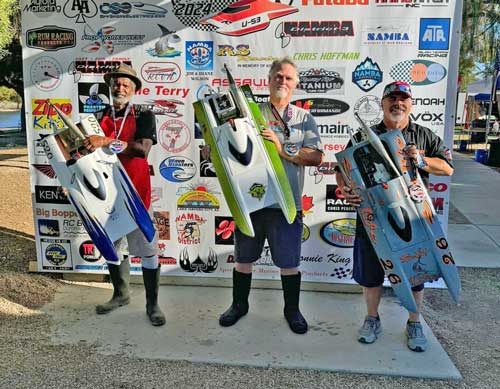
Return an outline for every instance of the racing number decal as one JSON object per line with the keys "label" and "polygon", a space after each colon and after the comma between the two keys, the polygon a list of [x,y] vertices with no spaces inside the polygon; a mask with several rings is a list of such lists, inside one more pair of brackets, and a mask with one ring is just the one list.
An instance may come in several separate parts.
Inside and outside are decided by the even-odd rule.
{"label": "racing number decal", "polygon": [[442,237],[436,240],[436,246],[440,249],[444,250],[448,248],[448,244],[447,240],[443,237]]}
{"label": "racing number decal", "polygon": [[388,275],[388,278],[391,284],[394,285],[402,282],[401,278],[396,274],[392,273]]}

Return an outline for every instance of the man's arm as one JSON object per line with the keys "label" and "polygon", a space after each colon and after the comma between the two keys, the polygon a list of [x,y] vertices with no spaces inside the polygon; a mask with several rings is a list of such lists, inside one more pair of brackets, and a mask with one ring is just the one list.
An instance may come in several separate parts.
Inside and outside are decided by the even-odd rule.
{"label": "man's arm", "polygon": [[[420,169],[425,171],[430,174],[441,176],[451,176],[454,171],[453,167],[441,158],[437,157],[430,157],[422,156],[423,159],[426,165],[427,166],[420,167]],[[407,145],[404,151],[406,157],[416,162],[417,162],[417,156],[420,152],[415,145]]]}
{"label": "man's arm", "polygon": [[361,201],[361,197],[352,190],[354,189],[346,184],[342,174],[338,165],[335,170],[335,173],[337,185],[345,199],[349,204],[355,207],[359,207]]}
{"label": "man's arm", "polygon": [[266,139],[274,143],[281,158],[300,166],[316,166],[320,165],[323,161],[323,154],[321,151],[307,147],[303,147],[298,151],[297,155],[289,155],[284,151],[280,141],[274,131],[265,128],[262,132],[262,136]]}
{"label": "man's arm", "polygon": [[[134,141],[126,142],[122,141],[124,148],[122,152],[125,156],[126,155],[134,157],[147,158],[150,150],[153,144],[153,140],[146,138],[142,139],[138,139]],[[92,152],[101,147],[108,147],[116,139],[103,136],[95,135],[86,137],[84,141],[84,145],[88,150]]]}

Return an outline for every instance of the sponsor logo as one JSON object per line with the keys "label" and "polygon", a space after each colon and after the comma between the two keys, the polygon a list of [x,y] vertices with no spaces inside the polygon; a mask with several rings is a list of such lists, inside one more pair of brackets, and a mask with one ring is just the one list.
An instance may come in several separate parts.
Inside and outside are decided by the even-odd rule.
{"label": "sponsor logo", "polygon": [[181,39],[176,33],[176,31],[172,31],[162,25],[157,24],[161,31],[161,35],[155,43],[153,47],[148,48],[146,51],[148,54],[154,57],[167,58],[171,58],[176,57],[181,55],[181,51],[176,49],[176,44],[181,43]]}
{"label": "sponsor logo", "polygon": [[[217,177],[216,173],[215,168],[211,160],[209,159],[205,159],[201,150],[202,150],[203,146],[200,145],[200,177]],[[200,133],[200,137],[201,139],[201,135]]]}
{"label": "sponsor logo", "polygon": [[195,273],[199,272],[206,273],[210,273],[214,272],[217,268],[218,264],[218,259],[215,251],[210,247],[208,253],[205,260],[201,258],[200,254],[197,255],[195,260],[193,261],[189,254],[188,248],[184,248],[180,253],[179,262],[180,268],[186,272]]}
{"label": "sponsor logo", "polygon": [[352,21],[285,21],[278,25],[275,31],[275,37],[281,41],[281,47],[284,48],[289,45],[293,37],[307,37],[311,38],[326,37],[354,37],[354,29]]}
{"label": "sponsor logo", "polygon": [[212,31],[225,35],[234,36],[242,36],[266,29],[270,24],[271,20],[282,17],[297,12],[298,8],[283,4],[279,1],[262,0],[260,1],[251,1],[237,2],[230,5],[215,16],[201,20],[200,23],[206,26],[205,30]]}
{"label": "sponsor logo", "polygon": [[344,88],[345,69],[336,68],[332,69],[316,68],[312,68],[307,70],[299,71],[299,83],[297,87],[297,91],[301,91],[309,93],[320,93],[339,94],[343,94]]}
{"label": "sponsor logo", "polygon": [[419,48],[418,57],[421,58],[428,57],[433,58],[440,57],[445,59],[448,55],[451,19],[447,18],[422,18],[420,21]]}
{"label": "sponsor logo", "polygon": [[78,218],[79,219],[64,219],[63,222],[63,233],[66,235],[80,235],[85,234],[87,233],[85,229],[82,221]]}
{"label": "sponsor logo", "polygon": [[381,105],[381,100],[379,97],[372,95],[366,95],[357,100],[354,106],[354,112],[358,114],[368,126],[372,126],[378,124],[382,120],[383,116],[383,111]]}
{"label": "sponsor logo", "polygon": [[[53,130],[57,128],[62,128],[65,126],[54,108],[50,107],[48,99],[32,99],[32,104],[33,126],[34,130]],[[71,117],[72,108],[71,99],[50,99],[50,103],[56,106],[67,115]]]}
{"label": "sponsor logo", "polygon": [[304,222],[303,225],[303,230],[302,232],[301,243],[303,243],[309,239],[310,235],[310,229]]}
{"label": "sponsor logo", "polygon": [[47,218],[51,217],[72,218],[77,218],[79,217],[77,213],[75,211],[71,210],[55,209],[57,208],[48,209],[39,207],[35,207],[35,212],[36,216],[41,216]]}
{"label": "sponsor logo", "polygon": [[191,160],[182,156],[177,157],[169,157],[162,161],[159,167],[160,173],[163,177],[169,181],[176,183],[184,182],[189,180],[196,175],[196,167],[195,163]]}
{"label": "sponsor logo", "polygon": [[70,63],[68,70],[69,74],[73,75],[74,81],[76,83],[81,80],[81,74],[87,74],[91,75],[96,74],[103,74],[116,71],[122,63],[132,66],[132,62],[128,59],[104,60],[96,60],[78,59],[75,61]]}
{"label": "sponsor logo", "polygon": [[446,68],[441,64],[426,60],[405,60],[393,66],[390,71],[390,76],[394,79],[404,81],[412,85],[419,86],[434,84],[444,79],[447,73]]}
{"label": "sponsor logo", "polygon": [[161,265],[177,265],[177,259],[173,257],[165,256],[161,256],[160,254],[159,259],[160,266]]}
{"label": "sponsor logo", "polygon": [[326,185],[326,191],[325,212],[355,212],[355,208],[348,204],[337,185]]}
{"label": "sponsor logo", "polygon": [[165,211],[154,211],[153,214],[154,219],[157,231],[158,231],[158,239],[161,240],[170,240],[170,225],[169,212]]}
{"label": "sponsor logo", "polygon": [[303,214],[304,218],[305,217],[310,214],[313,213],[312,209],[314,206],[313,200],[313,196],[308,196],[304,194],[302,197],[301,202]]}
{"label": "sponsor logo", "polygon": [[334,277],[340,280],[347,277],[351,278],[352,274],[352,269],[340,266],[338,267],[333,268],[333,273],[329,275],[332,277]]}
{"label": "sponsor logo", "polygon": [[167,15],[167,10],[160,6],[153,4],[134,1],[132,2],[104,2],[99,6],[100,18],[119,18],[123,19],[130,18],[136,19],[137,18],[163,18]]}
{"label": "sponsor logo", "polygon": [[442,215],[444,214],[445,198],[443,197],[431,197],[431,200],[434,208],[437,214]]}
{"label": "sponsor logo", "polygon": [[97,7],[96,3],[92,0],[67,0],[63,8],[63,12],[66,17],[71,18],[75,18],[75,23],[85,23],[87,18],[93,18],[97,13]]}
{"label": "sponsor logo", "polygon": [[103,52],[109,55],[113,54],[115,48],[125,48],[138,46],[143,44],[145,35],[133,34],[115,34],[116,28],[112,26],[104,26],[95,31],[90,25],[86,24],[84,28],[84,33],[81,38],[85,43],[90,42],[81,49],[83,52],[92,53]]}
{"label": "sponsor logo", "polygon": [[60,188],[57,186],[47,186],[35,185],[35,196],[36,202],[40,203],[63,204],[70,204],[68,198],[58,190]]}
{"label": "sponsor logo", "polygon": [[270,96],[268,95],[255,95],[255,94],[253,95],[255,103],[259,104],[266,103],[270,101]]}
{"label": "sponsor logo", "polygon": [[349,266],[352,262],[352,259],[348,257],[344,257],[338,254],[334,253],[331,253],[327,255],[327,263],[331,263],[335,265],[336,266],[341,265],[345,267]]}
{"label": "sponsor logo", "polygon": [[301,0],[301,5],[306,6],[317,6],[348,5],[367,5],[369,4],[369,0]]}
{"label": "sponsor logo", "polygon": [[63,71],[62,67],[56,59],[47,56],[43,56],[34,60],[30,68],[30,77],[33,84],[40,90],[45,92],[54,90],[61,84]]}
{"label": "sponsor logo", "polygon": [[163,148],[167,151],[171,153],[179,153],[183,151],[190,145],[191,139],[191,132],[184,122],[175,119],[171,119],[163,123],[158,131],[158,135],[159,141]]}
{"label": "sponsor logo", "polygon": [[336,143],[332,144],[333,143],[328,143],[323,145],[324,147],[324,151],[334,151],[336,152],[345,150],[346,144],[340,144]]}
{"label": "sponsor logo", "polygon": [[382,82],[383,78],[383,73],[380,68],[378,64],[368,57],[364,61],[358,65],[352,73],[352,82],[356,84],[360,89],[366,92],[371,90],[380,83]]}
{"label": "sponsor logo", "polygon": [[364,25],[361,34],[361,45],[413,45],[414,35],[413,27],[416,21],[411,19],[400,20],[394,19],[368,19]]}
{"label": "sponsor logo", "polygon": [[46,51],[56,51],[62,49],[70,48],[76,46],[76,31],[72,29],[69,29],[52,25],[27,30],[26,35],[26,45],[31,48],[40,49]]}
{"label": "sponsor logo", "polygon": [[228,0],[224,1],[196,0],[172,0],[174,15],[185,25],[191,27],[197,26],[197,22],[207,16],[223,9],[232,2]]}
{"label": "sponsor logo", "polygon": [[323,241],[330,245],[338,247],[348,248],[353,247],[354,242],[356,219],[349,218],[340,219],[334,220],[323,225],[320,230],[320,236]]}
{"label": "sponsor logo", "polygon": [[319,184],[323,180],[323,176],[326,175],[334,175],[335,173],[334,168],[337,164],[333,162],[324,162],[319,165],[320,166],[315,166],[309,167],[309,175],[314,177],[314,180],[315,184]]}
{"label": "sponsor logo", "polygon": [[449,50],[450,18],[445,19],[423,18],[420,21],[419,48],[421,50]]}
{"label": "sponsor logo", "polygon": [[[44,252],[45,258],[51,265],[56,266],[61,266],[65,264],[68,257],[68,253],[65,247],[61,243],[65,243],[69,241],[63,240],[55,240],[54,243],[50,243],[46,245]],[[47,240],[43,240],[48,243],[52,241]]]}
{"label": "sponsor logo", "polygon": [[190,187],[182,187],[178,189],[177,193],[179,197],[177,201],[177,208],[181,210],[217,210],[221,207],[219,201],[215,195],[210,191],[206,185],[201,184],[199,185],[194,185]]}
{"label": "sponsor logo", "polygon": [[446,100],[445,98],[413,98],[411,103],[415,106],[419,105],[420,106],[445,106]]}
{"label": "sponsor logo", "polygon": [[444,192],[448,189],[448,185],[445,183],[430,183],[429,186],[429,191],[432,192],[432,191],[440,193]]}
{"label": "sponsor logo", "polygon": [[141,104],[141,109],[152,111],[156,115],[163,115],[171,117],[176,118],[183,116],[178,110],[177,105],[184,105],[184,102],[174,99],[154,99],[156,100],[151,100],[146,103],[148,104]]}
{"label": "sponsor logo", "polygon": [[210,71],[210,73],[213,69],[213,41],[185,41],[186,49],[186,69],[189,73],[189,71],[199,71],[197,70]]}
{"label": "sponsor logo", "polygon": [[235,46],[226,44],[222,45],[218,45],[218,50],[217,48],[216,55],[219,56],[232,56],[245,57],[250,55],[250,46],[247,44],[239,44]]}
{"label": "sponsor logo", "polygon": [[83,242],[82,242],[79,247],[79,252],[80,256],[84,261],[92,263],[99,261],[102,257],[101,253],[99,251],[91,240],[87,240]]}
{"label": "sponsor logo", "polygon": [[410,117],[412,121],[417,122],[423,122],[426,124],[436,126],[443,126],[444,124],[444,113],[440,113],[430,112],[427,111],[423,113],[410,113]]}
{"label": "sponsor logo", "polygon": [[[234,80],[237,87],[244,85],[249,85],[252,89],[252,91],[256,90],[264,93],[268,91],[269,83],[267,78],[261,78],[257,79],[249,78],[235,78]],[[212,79],[211,84],[212,87],[229,87],[229,82],[227,78],[218,78],[216,77]]]}
{"label": "sponsor logo", "polygon": [[447,7],[450,0],[375,0],[376,7],[404,7],[409,8],[430,7]]}
{"label": "sponsor logo", "polygon": [[291,103],[310,112],[313,116],[317,117],[326,116],[331,116],[341,114],[349,110],[349,105],[342,101],[333,99],[323,98],[312,98],[308,99],[302,99],[294,101]]}
{"label": "sponsor logo", "polygon": [[42,236],[58,237],[60,234],[59,222],[58,220],[50,219],[39,219],[38,221],[38,225],[39,235]]}
{"label": "sponsor logo", "polygon": [[61,6],[57,4],[57,0],[31,0],[23,9],[24,12],[32,12],[43,17],[44,16],[51,16],[49,15],[42,15],[45,14],[51,14],[55,12],[60,13],[61,11]]}
{"label": "sponsor logo", "polygon": [[206,222],[206,220],[197,214],[191,213],[186,214],[181,214],[176,217],[176,225],[178,237],[178,243],[187,245],[198,244],[201,242],[200,237],[200,226]]}
{"label": "sponsor logo", "polygon": [[334,138],[339,136],[340,135],[348,135],[348,133],[349,125],[345,124],[343,124],[339,121],[335,124],[318,124],[318,128],[319,132],[323,139],[324,138]]}
{"label": "sponsor logo", "polygon": [[258,199],[260,202],[264,196],[266,192],[266,187],[263,185],[259,183],[253,183],[250,187],[248,191],[248,195],[249,193],[251,197]]}
{"label": "sponsor logo", "polygon": [[[171,88],[165,87],[161,85],[156,85],[153,89],[145,87],[136,92],[136,95],[148,96],[152,93],[158,96],[176,96],[181,97],[184,99],[186,98],[190,90],[189,88]],[[177,104],[181,102],[176,102]],[[157,101],[159,100],[154,100]]]}
{"label": "sponsor logo", "polygon": [[105,83],[85,83],[81,82],[83,83],[78,83],[79,105],[79,113],[95,113],[100,112],[106,110],[109,106],[109,100],[108,96],[109,90]]}
{"label": "sponsor logo", "polygon": [[327,61],[338,60],[359,60],[360,54],[359,52],[325,52],[321,53],[313,52],[301,52],[293,54],[292,59],[295,61],[314,61],[318,60],[322,61],[327,60]]}
{"label": "sponsor logo", "polygon": [[234,239],[235,223],[232,217],[219,216],[215,216],[214,226],[215,230],[215,245],[234,245]]}
{"label": "sponsor logo", "polygon": [[32,166],[46,176],[52,179],[54,179],[57,177],[55,172],[53,168],[50,164],[33,164]]}
{"label": "sponsor logo", "polygon": [[180,67],[176,63],[170,62],[146,62],[141,69],[141,75],[143,80],[150,83],[174,83],[179,80],[182,73]]}

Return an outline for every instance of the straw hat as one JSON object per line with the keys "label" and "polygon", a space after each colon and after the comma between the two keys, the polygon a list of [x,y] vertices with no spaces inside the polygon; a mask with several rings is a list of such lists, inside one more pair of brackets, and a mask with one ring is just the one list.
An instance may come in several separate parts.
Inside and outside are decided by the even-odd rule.
{"label": "straw hat", "polygon": [[111,78],[125,77],[130,79],[134,82],[136,86],[136,90],[140,89],[142,84],[141,80],[137,76],[136,71],[130,66],[122,62],[119,67],[116,71],[107,73],[103,76],[105,83],[109,86],[111,86]]}

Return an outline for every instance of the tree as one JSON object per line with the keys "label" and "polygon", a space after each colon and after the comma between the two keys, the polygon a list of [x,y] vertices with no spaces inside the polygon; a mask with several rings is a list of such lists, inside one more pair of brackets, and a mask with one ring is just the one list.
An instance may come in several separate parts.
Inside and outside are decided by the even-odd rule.
{"label": "tree", "polygon": [[[465,89],[468,84],[479,76],[483,78],[493,73],[493,67],[496,49],[499,43],[500,31],[500,6],[497,0],[464,0],[463,4],[462,23],[462,29],[459,72],[462,78],[462,89]],[[482,64],[481,68],[476,67],[478,63]]]}

